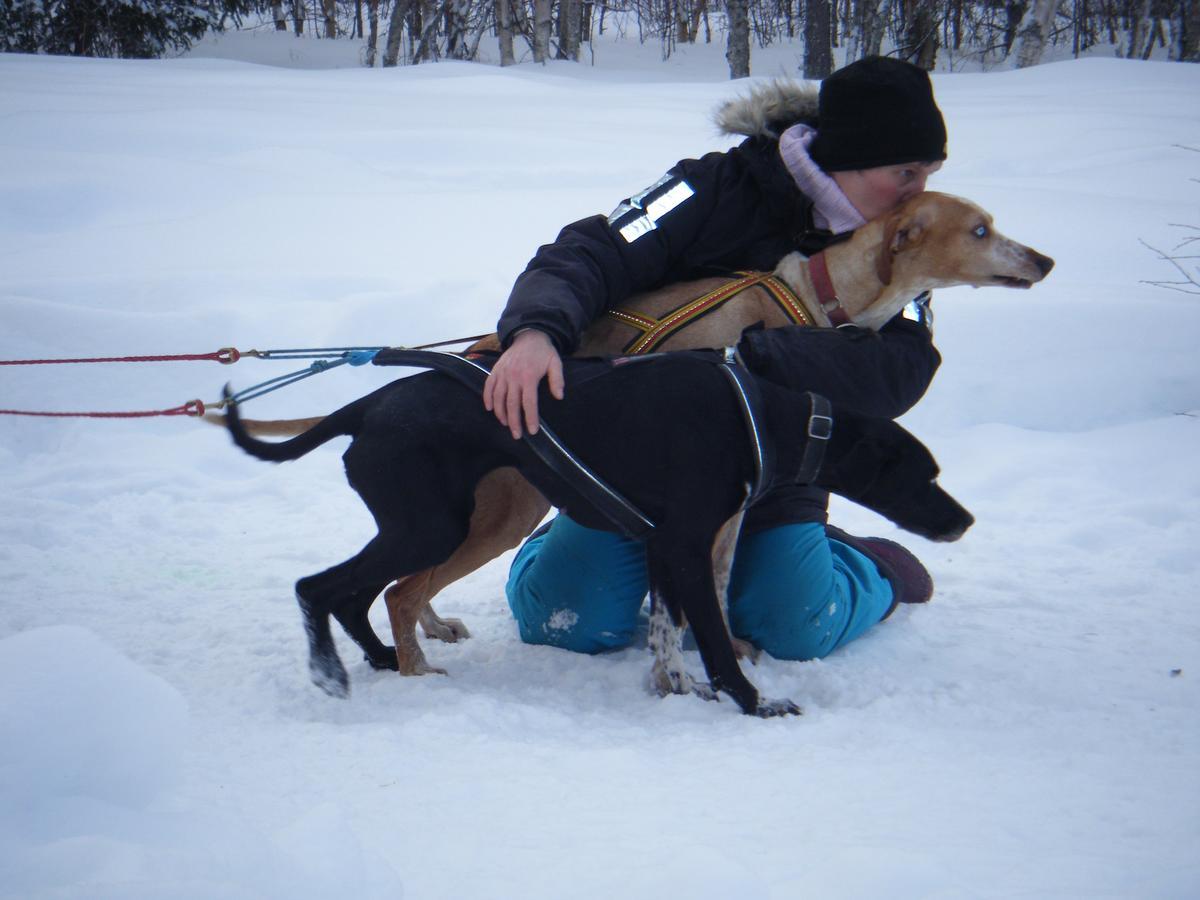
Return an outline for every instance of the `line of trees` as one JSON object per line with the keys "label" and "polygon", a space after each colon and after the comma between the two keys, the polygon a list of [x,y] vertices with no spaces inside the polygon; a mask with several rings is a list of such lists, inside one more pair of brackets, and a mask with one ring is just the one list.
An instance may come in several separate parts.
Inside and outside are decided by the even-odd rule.
{"label": "line of trees", "polygon": [[210,29],[218,31],[251,16],[274,24],[276,30],[364,40],[364,64],[390,66],[442,59],[475,60],[482,40],[495,38],[501,66],[524,60],[579,59],[593,36],[609,29],[661,45],[664,57],[682,45],[725,39],[731,78],[749,75],[751,47],[798,40],[804,47],[803,76],[817,79],[832,71],[835,48],[848,61],[884,51],[932,70],[941,58],[944,66],[971,58],[987,66],[1038,64],[1049,47],[1068,48],[1077,55],[1098,44],[1112,45],[1121,56],[1146,59],[1160,47],[1171,60],[1200,62],[1200,0],[0,0],[0,50],[126,57],[150,57],[185,48]]}
{"label": "line of trees", "polygon": [[184,50],[210,30],[220,31],[230,25],[236,25],[258,5],[256,0],[0,0],[0,52],[48,53],[62,55],[125,58],[156,58],[168,52]]}

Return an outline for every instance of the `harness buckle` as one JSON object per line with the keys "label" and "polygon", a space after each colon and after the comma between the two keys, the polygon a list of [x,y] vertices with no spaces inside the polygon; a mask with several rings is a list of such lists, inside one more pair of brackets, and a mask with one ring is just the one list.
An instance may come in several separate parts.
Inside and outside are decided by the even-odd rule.
{"label": "harness buckle", "polygon": [[821,414],[814,412],[809,419],[807,436],[813,439],[825,441],[830,439],[832,434],[833,422],[832,416],[825,414]]}

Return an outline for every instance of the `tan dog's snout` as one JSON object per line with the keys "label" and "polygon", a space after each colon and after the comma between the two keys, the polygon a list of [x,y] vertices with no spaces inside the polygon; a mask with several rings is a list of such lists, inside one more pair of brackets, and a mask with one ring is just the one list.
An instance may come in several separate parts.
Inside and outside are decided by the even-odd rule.
{"label": "tan dog's snout", "polygon": [[1005,253],[1000,254],[1002,260],[1006,256],[1012,259],[1010,264],[1001,264],[994,276],[995,282],[1005,286],[1026,289],[1045,278],[1054,267],[1055,260],[1031,248],[1005,238]]}
{"label": "tan dog's snout", "polygon": [[1056,262],[1053,259],[1034,250],[1030,249],[1030,253],[1034,264],[1040,272],[1042,278],[1046,277],[1053,268]]}

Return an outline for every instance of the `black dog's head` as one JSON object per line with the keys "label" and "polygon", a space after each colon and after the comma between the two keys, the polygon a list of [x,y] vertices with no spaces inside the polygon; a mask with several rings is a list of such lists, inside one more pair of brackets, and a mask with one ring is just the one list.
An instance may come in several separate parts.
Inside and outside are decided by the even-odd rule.
{"label": "black dog's head", "polygon": [[939,469],[930,451],[910,433],[890,420],[864,416],[847,409],[834,409],[832,435],[817,482],[820,486],[880,513],[900,527],[934,541],[954,541],[960,538],[974,522],[973,516],[936,483]]}

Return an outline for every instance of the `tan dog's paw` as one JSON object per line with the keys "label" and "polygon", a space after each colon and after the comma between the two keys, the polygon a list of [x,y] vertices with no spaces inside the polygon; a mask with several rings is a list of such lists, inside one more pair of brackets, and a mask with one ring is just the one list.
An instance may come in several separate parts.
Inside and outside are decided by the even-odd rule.
{"label": "tan dog's paw", "polygon": [[398,673],[403,676],[420,676],[428,674],[448,675],[447,670],[433,666],[429,663],[417,643],[414,634],[409,645],[398,645],[396,656]]}
{"label": "tan dog's paw", "polygon": [[448,675],[448,671],[444,668],[433,666],[423,656],[418,660],[401,660],[397,670],[399,674],[406,677],[410,677],[421,676],[431,674]]}
{"label": "tan dog's paw", "polygon": [[415,671],[404,673],[403,674],[414,676],[433,674],[448,676],[448,671],[444,668],[433,666],[427,662],[422,662]]}
{"label": "tan dog's paw", "polygon": [[441,618],[428,605],[422,612],[418,620],[423,632],[427,638],[435,638],[444,642],[453,643],[470,638],[470,633],[462,620],[454,618]]}

